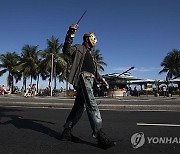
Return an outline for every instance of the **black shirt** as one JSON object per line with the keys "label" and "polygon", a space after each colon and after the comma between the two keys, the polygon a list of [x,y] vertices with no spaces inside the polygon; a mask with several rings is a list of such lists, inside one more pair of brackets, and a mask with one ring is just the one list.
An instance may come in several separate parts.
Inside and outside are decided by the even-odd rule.
{"label": "black shirt", "polygon": [[88,50],[85,55],[84,60],[81,71],[82,73],[84,71],[89,72],[93,74],[95,74],[96,70],[96,69],[95,65],[94,60],[89,50]]}

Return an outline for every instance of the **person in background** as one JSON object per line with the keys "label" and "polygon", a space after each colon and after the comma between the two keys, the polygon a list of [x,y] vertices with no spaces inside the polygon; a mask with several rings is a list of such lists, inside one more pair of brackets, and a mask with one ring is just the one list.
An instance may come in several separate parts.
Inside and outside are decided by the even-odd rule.
{"label": "person in background", "polygon": [[4,85],[2,85],[1,89],[1,93],[4,97],[6,90],[6,89]]}
{"label": "person in background", "polygon": [[162,88],[164,97],[167,95],[167,93],[166,95],[167,90],[166,86],[163,86]]}
{"label": "person in background", "polygon": [[173,92],[174,88],[173,86],[170,86],[168,91],[169,91],[170,96],[172,97],[173,96]]}

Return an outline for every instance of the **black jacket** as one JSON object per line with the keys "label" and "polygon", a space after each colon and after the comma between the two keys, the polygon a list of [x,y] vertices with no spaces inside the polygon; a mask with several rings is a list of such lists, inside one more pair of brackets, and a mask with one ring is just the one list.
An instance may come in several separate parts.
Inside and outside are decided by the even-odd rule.
{"label": "black jacket", "polygon": [[[67,33],[64,44],[63,49],[62,48],[63,54],[65,54],[71,56],[73,60],[73,62],[69,77],[68,82],[75,86],[77,86],[79,80],[79,76],[82,71],[81,71],[84,60],[84,58],[86,53],[89,49],[84,46],[84,45],[77,44],[73,46],[72,47],[73,38],[71,37],[70,36],[68,32]],[[94,74],[97,80],[101,81],[102,79],[101,75],[98,73],[96,65],[95,67],[96,69]]]}

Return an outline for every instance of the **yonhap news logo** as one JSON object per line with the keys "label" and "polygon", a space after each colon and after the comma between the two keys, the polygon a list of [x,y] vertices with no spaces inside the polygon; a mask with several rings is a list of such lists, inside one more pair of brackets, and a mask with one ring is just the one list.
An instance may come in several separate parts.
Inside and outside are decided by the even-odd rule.
{"label": "yonhap news logo", "polygon": [[143,132],[138,132],[140,133],[135,133],[133,136],[132,134],[131,141],[133,148],[138,148],[142,146],[143,144],[144,146],[145,141],[145,137]]}
{"label": "yonhap news logo", "polygon": [[144,145],[146,141],[148,145],[149,144],[180,144],[180,137],[148,137],[146,138],[143,132],[138,132],[140,133],[136,133],[132,135],[131,140],[132,147],[136,149]]}

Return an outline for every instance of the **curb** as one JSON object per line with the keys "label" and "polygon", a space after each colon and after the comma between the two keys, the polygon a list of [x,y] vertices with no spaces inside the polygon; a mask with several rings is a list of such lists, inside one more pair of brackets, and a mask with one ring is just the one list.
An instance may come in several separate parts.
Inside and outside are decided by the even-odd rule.
{"label": "curb", "polygon": [[99,107],[100,109],[109,110],[127,111],[180,111],[180,106],[178,105],[100,105]]}

